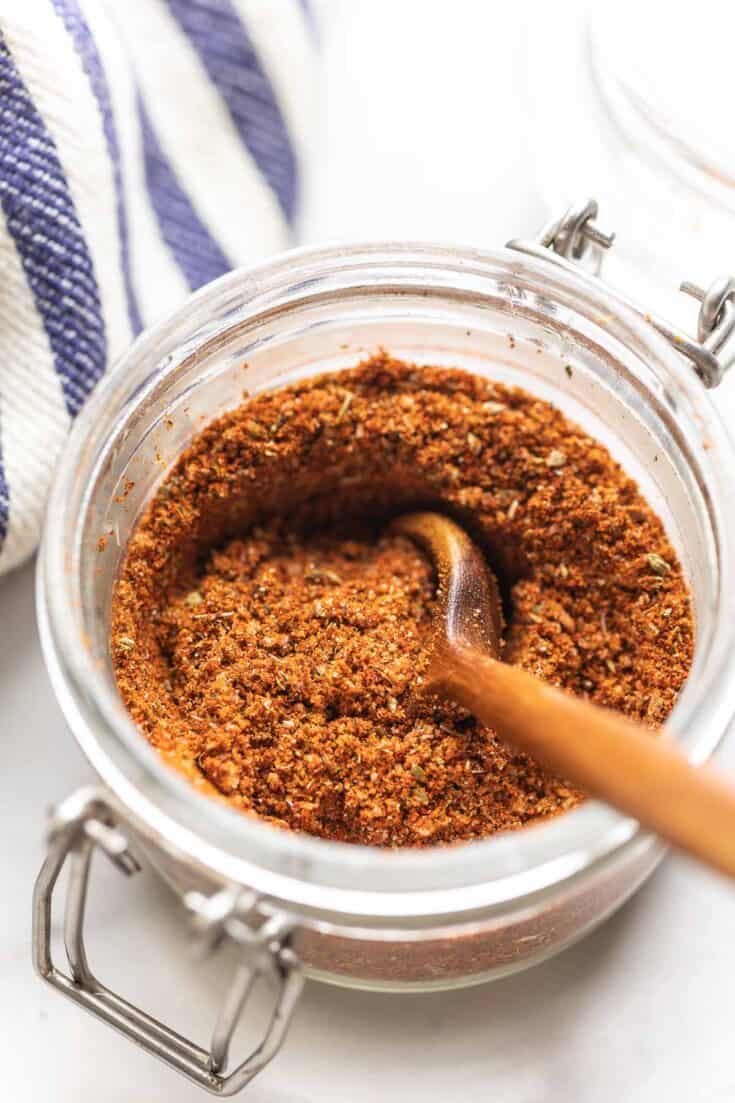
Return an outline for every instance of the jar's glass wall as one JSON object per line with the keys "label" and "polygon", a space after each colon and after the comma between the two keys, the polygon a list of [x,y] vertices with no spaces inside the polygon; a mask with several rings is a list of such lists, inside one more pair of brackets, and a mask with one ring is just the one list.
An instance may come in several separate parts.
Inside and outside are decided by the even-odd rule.
{"label": "jar's glass wall", "polygon": [[[132,528],[159,481],[203,423],[255,392],[323,371],[347,368],[380,346],[411,361],[459,366],[525,388],[554,403],[606,444],[642,487],[665,521],[690,579],[697,618],[699,670],[706,671],[733,628],[722,601],[731,537],[722,508],[718,426],[699,383],[654,333],[595,285],[509,253],[485,255],[378,246],[362,250],[298,255],[261,279],[237,274],[208,289],[170,324],[144,338],[82,416],[61,468],[44,543],[41,571],[45,646],[62,704],[90,760],[141,827],[140,838],[179,886],[230,881],[251,885],[302,916],[302,952],[315,972],[352,983],[382,986],[456,984],[516,968],[562,947],[601,919],[630,893],[654,861],[646,839],[624,855],[615,849],[635,838],[630,822],[593,804],[537,828],[455,848],[397,856],[287,835],[227,811],[172,778],[131,725],[116,695],[107,645],[112,584]],[[696,723],[681,725],[677,735],[700,758],[719,740],[733,707],[714,671],[711,686],[699,676],[684,694]],[[422,940],[442,944],[442,968],[436,954],[415,949]],[[401,967],[388,978],[380,965],[391,957]],[[432,932],[457,927],[456,943]]]}

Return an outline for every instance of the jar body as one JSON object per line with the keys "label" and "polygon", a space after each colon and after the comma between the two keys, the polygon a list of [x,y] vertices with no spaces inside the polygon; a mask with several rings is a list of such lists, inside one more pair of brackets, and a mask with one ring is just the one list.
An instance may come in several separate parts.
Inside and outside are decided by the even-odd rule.
{"label": "jar body", "polygon": [[75,429],[54,489],[39,570],[39,619],[48,668],[69,723],[134,838],[181,894],[236,884],[255,891],[268,909],[292,918],[294,950],[311,974],[336,983],[375,988],[426,990],[482,981],[529,965],[568,945],[603,920],[633,892],[657,862],[661,849],[632,822],[593,802],[545,824],[475,843],[420,852],[390,853],[287,834],[226,809],[197,793],[165,767],[134,728],[116,694],[108,647],[111,592],[129,536],[153,491],[200,426],[252,393],[354,364],[381,346],[405,360],[461,367],[529,390],[554,403],[611,449],[662,516],[689,579],[697,621],[697,652],[692,676],[672,719],[672,733],[695,759],[705,758],[722,737],[735,709],[729,675],[733,622],[728,575],[733,536],[724,506],[729,443],[697,379],[650,327],[588,277],[545,270],[543,264],[506,252],[483,254],[417,246],[367,246],[293,254],[253,273],[235,273],[200,293],[171,322],[143,338],[94,398]]}
{"label": "jar body", "polygon": [[[508,908],[462,923],[437,919],[435,924],[420,928],[381,925],[358,927],[337,923],[305,922],[295,927],[291,945],[309,978],[342,987],[388,992],[434,992],[476,985],[505,977],[544,961],[570,946],[595,929],[627,901],[659,864],[665,849],[651,836],[643,836],[624,854],[586,878],[558,886],[535,899],[526,897],[517,908]],[[223,885],[206,877],[193,877],[190,869],[161,850],[148,848],[145,856],[183,902],[191,892],[214,894]]]}

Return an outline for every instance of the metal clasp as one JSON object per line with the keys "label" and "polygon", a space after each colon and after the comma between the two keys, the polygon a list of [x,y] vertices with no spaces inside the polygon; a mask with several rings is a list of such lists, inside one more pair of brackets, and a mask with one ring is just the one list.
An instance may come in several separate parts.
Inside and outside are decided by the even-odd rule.
{"label": "metal clasp", "polygon": [[[735,277],[725,276],[716,279],[706,291],[688,282],[681,283],[681,290],[700,301],[697,340],[692,338],[677,327],[654,314],[642,311],[638,305],[625,298],[626,303],[631,306],[660,332],[677,351],[691,362],[697,374],[707,388],[717,387],[735,361]],[[580,263],[594,274],[599,274],[603,252],[612,246],[616,235],[602,232],[597,226],[598,204],[593,198],[570,206],[562,216],[545,227],[537,241],[511,240],[507,247],[572,269]]]}
{"label": "metal clasp", "polygon": [[546,226],[539,237],[540,244],[551,249],[558,255],[568,260],[583,262],[592,260],[591,266],[597,274],[601,265],[603,251],[608,249],[614,244],[615,234],[606,234],[600,230],[594,221],[598,215],[598,203],[593,198],[570,206],[562,217],[553,221]]}
{"label": "metal clasp", "polygon": [[735,363],[735,348],[730,348],[728,361],[727,354],[727,346],[735,331],[735,277],[723,276],[714,281],[706,291],[686,280],[680,286],[680,290],[698,300],[700,304],[698,323],[698,338],[701,344],[715,356],[721,358],[722,368],[719,383],[725,371]]}
{"label": "metal clasp", "polygon": [[[206,954],[213,952],[226,940],[233,940],[240,949],[240,961],[214,1027],[211,1044],[207,1050],[191,1042],[102,985],[90,970],[86,955],[83,930],[90,868],[93,851],[98,848],[127,876],[140,869],[116,823],[116,817],[102,792],[84,789],[64,801],[53,814],[49,831],[48,852],[34,888],[33,917],[33,961],[38,974],[49,984],[173,1068],[212,1093],[229,1097],[245,1087],[279,1050],[304,982],[300,963],[290,947],[292,921],[280,914],[262,914],[256,895],[232,887],[210,897],[192,893],[186,900]],[[253,987],[262,975],[274,980],[277,990],[275,1006],[261,1042],[243,1062],[227,1073],[231,1038]],[[67,858],[72,862],[65,907],[63,936],[70,973],[61,972],[53,962],[51,947],[51,910],[55,884]]]}

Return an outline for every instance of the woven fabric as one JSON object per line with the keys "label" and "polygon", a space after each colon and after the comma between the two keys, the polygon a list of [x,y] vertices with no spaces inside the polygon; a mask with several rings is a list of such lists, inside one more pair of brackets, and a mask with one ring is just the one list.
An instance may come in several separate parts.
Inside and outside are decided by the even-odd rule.
{"label": "woven fabric", "polygon": [[314,42],[307,7],[301,0],[22,0],[0,7],[0,535],[0,574],[22,562],[36,548],[55,462],[71,424],[93,387],[139,331],[176,307],[188,293],[238,265],[248,265],[289,244],[311,129]]}

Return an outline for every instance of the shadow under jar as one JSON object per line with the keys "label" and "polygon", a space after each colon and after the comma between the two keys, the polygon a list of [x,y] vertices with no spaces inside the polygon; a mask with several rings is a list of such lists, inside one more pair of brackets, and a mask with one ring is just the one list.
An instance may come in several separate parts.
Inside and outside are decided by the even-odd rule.
{"label": "shadow under jar", "polygon": [[[712,404],[692,367],[641,315],[589,274],[508,249],[487,253],[407,243],[293,251],[256,270],[235,272],[198,292],[176,315],[138,340],[83,410],[64,452],[52,494],[39,567],[39,620],[46,662],[67,723],[99,776],[100,789],[71,797],[57,810],[36,895],[35,963],[46,979],[206,1088],[226,1095],[247,1083],[279,1047],[303,973],[335,984],[390,991],[430,991],[494,979],[547,958],[599,924],[641,884],[662,855],[660,844],[630,820],[595,801],[528,829],[451,847],[399,852],[342,844],[281,831],[202,795],[162,762],[133,724],[118,697],[108,648],[112,589],[130,535],[159,482],[205,422],[242,402],[242,396],[351,366],[381,346],[404,360],[457,367],[523,388],[553,403],[611,449],[663,520],[690,584],[696,621],[696,648],[692,671],[667,728],[695,762],[707,758],[725,734],[735,711],[735,523],[725,504],[735,456]],[[89,856],[96,845],[123,867],[131,864],[125,841],[151,862],[185,900],[213,945],[225,934],[242,945],[243,963],[208,1051],[188,1043],[105,989],[88,970],[81,931]],[[261,1047],[233,1072],[227,1071],[229,1033],[253,978],[270,970],[279,984],[278,1005]],[[50,901],[57,874],[69,856],[74,866],[67,901],[68,976],[52,964],[49,940]],[[104,556],[97,550],[100,534],[109,534]]]}

